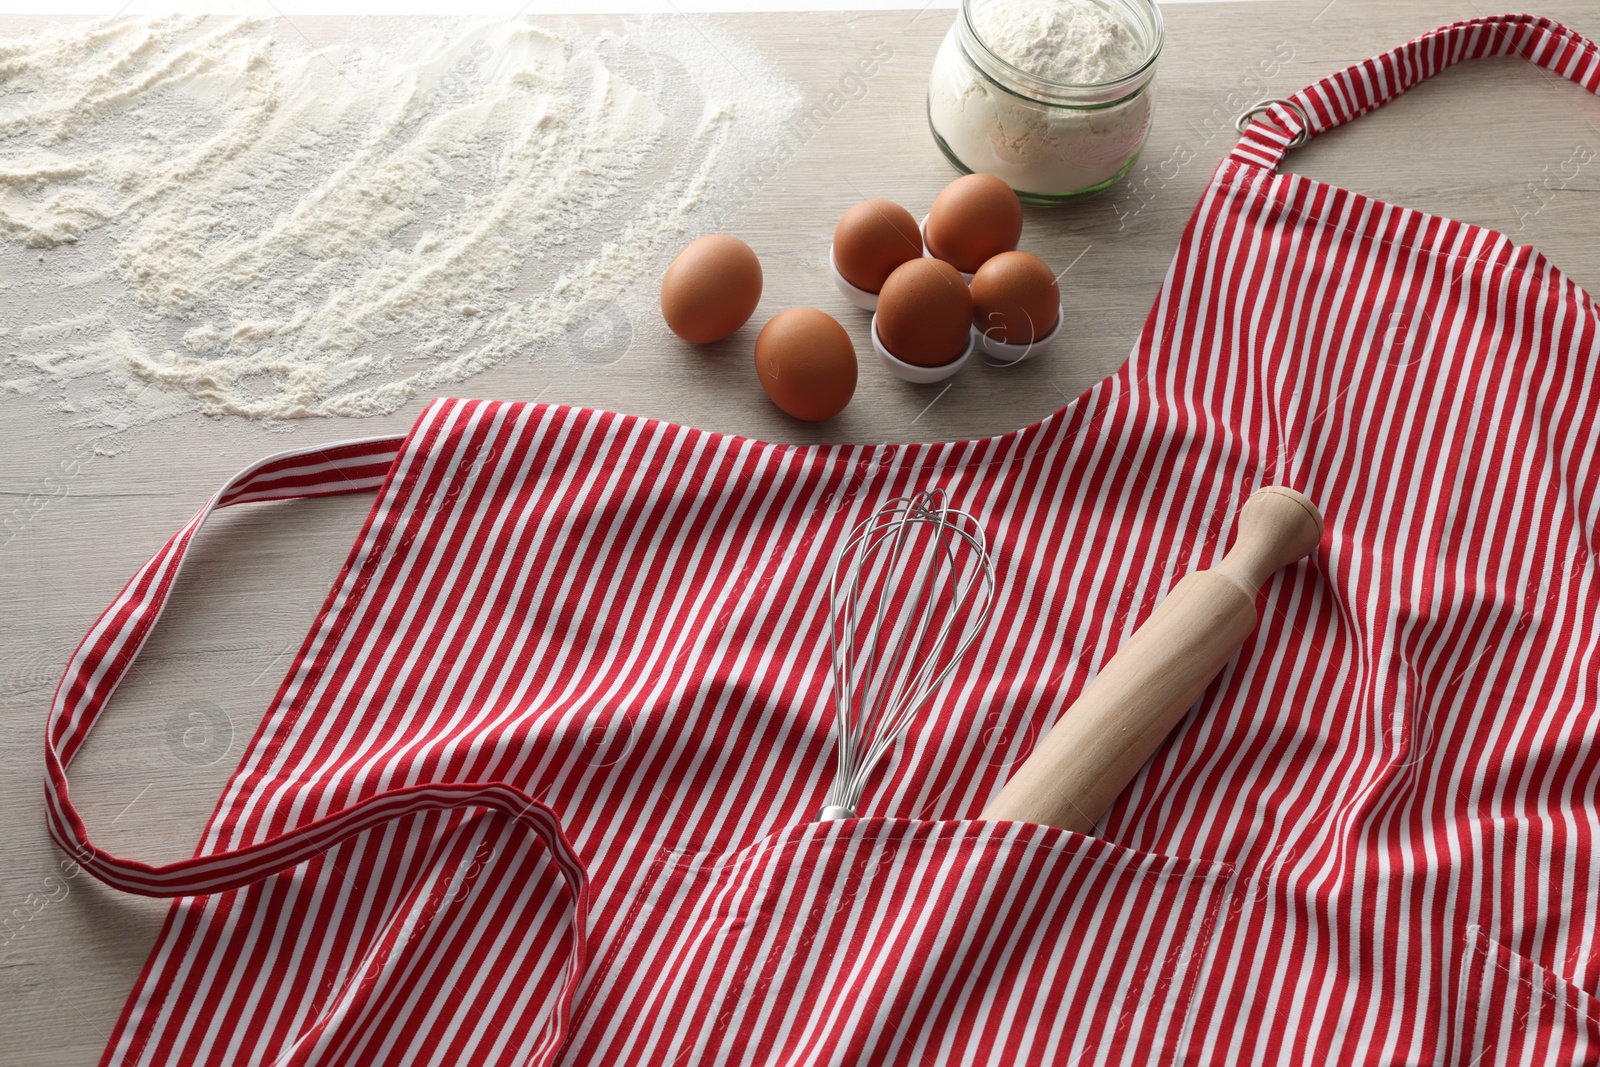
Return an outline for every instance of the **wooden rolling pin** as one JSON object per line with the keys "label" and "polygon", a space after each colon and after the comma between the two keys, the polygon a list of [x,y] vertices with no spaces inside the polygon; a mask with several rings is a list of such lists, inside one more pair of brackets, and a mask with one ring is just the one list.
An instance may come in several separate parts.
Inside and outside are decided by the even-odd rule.
{"label": "wooden rolling pin", "polygon": [[1260,586],[1277,570],[1310,554],[1321,540],[1323,524],[1319,510],[1308,498],[1288,488],[1273,486],[1257,490],[1240,509],[1235,542],[1217,566],[1184,577],[1088,685],[983,812],[983,819],[1032,821],[1087,834],[1253,630],[1257,622],[1256,601]]}

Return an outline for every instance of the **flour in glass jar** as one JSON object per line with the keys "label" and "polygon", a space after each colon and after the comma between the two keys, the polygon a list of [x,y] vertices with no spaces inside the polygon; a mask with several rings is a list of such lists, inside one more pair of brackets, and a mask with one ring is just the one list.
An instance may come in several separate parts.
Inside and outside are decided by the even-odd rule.
{"label": "flour in glass jar", "polygon": [[1143,59],[1144,45],[1127,25],[1108,14],[1102,7],[1085,0],[993,0],[974,7],[972,19],[979,36],[997,56],[1022,70],[1051,82],[1071,84],[1100,84],[1124,76],[1137,67]]}
{"label": "flour in glass jar", "polygon": [[938,49],[930,76],[927,117],[940,146],[959,169],[994,174],[1023,196],[1050,202],[1101,189],[1124,175],[1144,143],[1153,109],[1154,58],[1160,47],[1159,15],[1150,0],[1098,3],[1093,0],[965,0],[962,13]]}

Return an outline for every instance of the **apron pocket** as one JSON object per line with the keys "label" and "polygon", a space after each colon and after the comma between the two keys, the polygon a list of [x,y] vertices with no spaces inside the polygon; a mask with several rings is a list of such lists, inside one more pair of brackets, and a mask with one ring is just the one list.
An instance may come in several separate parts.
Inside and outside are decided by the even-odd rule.
{"label": "apron pocket", "polygon": [[1480,926],[1467,927],[1460,976],[1463,1004],[1462,1056],[1456,1062],[1476,1064],[1600,1065],[1600,1001],[1560,976],[1490,938]]}
{"label": "apron pocket", "polygon": [[1017,822],[862,819],[791,827],[732,852],[662,851],[635,890],[615,943],[597,962],[562,1063],[596,1063],[965,1063],[1174,1062],[1182,1059],[1188,1031],[1188,1005],[1234,870],[1230,865],[1142,853],[1064,830]]}

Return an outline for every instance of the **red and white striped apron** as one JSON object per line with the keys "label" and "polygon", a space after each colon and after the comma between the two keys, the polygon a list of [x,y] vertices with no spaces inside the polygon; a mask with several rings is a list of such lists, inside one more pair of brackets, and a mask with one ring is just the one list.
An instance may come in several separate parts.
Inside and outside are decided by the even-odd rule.
{"label": "red and white striped apron", "polygon": [[[243,472],[138,573],[75,653],[50,713],[47,790],[52,834],[93,875],[125,891],[178,897],[106,1052],[105,1063],[447,1064],[1600,1063],[1600,749],[1600,599],[1591,533],[1600,527],[1597,315],[1587,296],[1537,253],[1498,234],[1275,171],[1288,144],[1356,117],[1458,59],[1515,53],[1597,90],[1600,50],[1549,20],[1511,15],[1452,25],[1318,83],[1258,117],[1205,192],[1127,366],[1045,421],[999,437],[934,445],[779,446],[611,413],[544,405],[437,400],[406,437],[289,452]],[[213,507],[376,489],[372,514],[191,861],[151,867],[94,848],[68,799],[65,769],[153,626],[185,553]],[[1237,505],[1267,482],[1302,488],[1324,507],[1329,532],[1313,560],[1274,579],[1258,632],[1104,820],[1099,836],[971,818],[1167,588],[1216,556]],[[814,823],[833,771],[825,567],[847,531],[888,498],[937,485],[985,524],[999,569],[992,624],[868,789],[859,820]]]}

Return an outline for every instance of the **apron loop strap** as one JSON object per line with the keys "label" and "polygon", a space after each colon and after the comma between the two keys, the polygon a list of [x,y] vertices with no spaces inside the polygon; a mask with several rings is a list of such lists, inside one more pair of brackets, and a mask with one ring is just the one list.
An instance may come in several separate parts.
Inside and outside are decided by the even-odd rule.
{"label": "apron loop strap", "polygon": [[1264,101],[1239,116],[1242,137],[1229,156],[1231,161],[1276,170],[1289,149],[1298,147],[1312,137],[1366,114],[1440,71],[1466,59],[1516,55],[1570,79],[1592,93],[1600,93],[1600,48],[1583,36],[1548,18],[1511,14],[1472,19],[1443,26],[1389,52],[1351,66],[1284,99]]}
{"label": "apron loop strap", "polygon": [[587,874],[553,810],[506,783],[438,783],[391,789],[267,839],[240,848],[207,853],[163,865],[120,858],[93,844],[69,796],[66,770],[128,671],[159,617],[194,538],[213,510],[237,504],[376,491],[392,476],[405,436],[365,439],[282,452],[257,463],[235,476],[136,573],[78,646],[55,693],[46,727],[46,810],[49,833],[61,849],[98,880],[125,892],[154,897],[178,897],[231,891],[288,870],[386,822],[421,813],[455,809],[493,810],[539,838],[562,877],[569,897],[571,941],[565,980],[543,1039],[539,1063],[548,1062],[559,1050],[585,957]]}
{"label": "apron loop strap", "polygon": [[1253,105],[1239,116],[1235,124],[1237,130],[1242,134],[1246,132],[1251,122],[1258,116],[1270,113],[1275,106],[1285,108],[1294,113],[1299,130],[1288,138],[1285,146],[1290,149],[1299,147],[1309,140],[1309,121],[1299,106],[1290,99],[1280,98],[1270,98]]}

